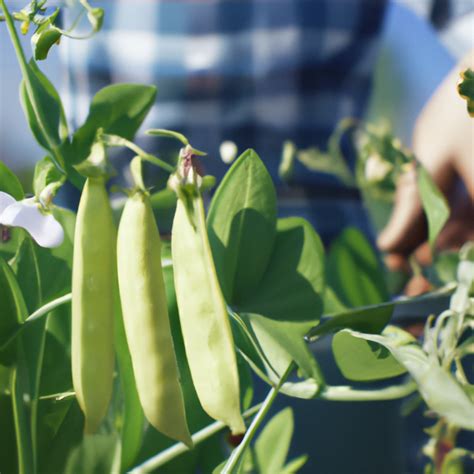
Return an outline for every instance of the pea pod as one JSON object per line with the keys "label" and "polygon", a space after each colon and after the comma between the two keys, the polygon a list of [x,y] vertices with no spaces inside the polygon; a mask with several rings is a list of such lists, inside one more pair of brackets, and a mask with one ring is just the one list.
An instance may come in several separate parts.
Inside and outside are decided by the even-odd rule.
{"label": "pea pod", "polygon": [[189,188],[191,184],[185,184],[186,189],[178,193],[178,201],[172,229],[172,253],[176,294],[185,348],[193,382],[202,407],[212,418],[223,422],[230,427],[233,433],[241,433],[245,431],[245,425],[240,410],[240,391],[236,357],[232,333],[224,299],[217,277],[206,230],[203,202],[197,187]]}
{"label": "pea pod", "polygon": [[174,439],[179,440],[191,447],[192,443],[186,420],[183,395],[181,389],[177,364],[171,332],[161,261],[161,242],[148,194],[138,189],[129,197],[124,208],[119,227],[117,253],[119,284],[125,330],[133,367],[138,394],[146,417],[157,430]]}
{"label": "pea pod", "polygon": [[92,433],[96,431],[106,414],[111,397],[114,366],[113,328],[114,312],[114,288],[116,284],[116,231],[104,179],[100,177],[87,178],[80,200],[75,229],[72,280],[72,369],[73,383],[78,402],[85,416],[85,433]]}

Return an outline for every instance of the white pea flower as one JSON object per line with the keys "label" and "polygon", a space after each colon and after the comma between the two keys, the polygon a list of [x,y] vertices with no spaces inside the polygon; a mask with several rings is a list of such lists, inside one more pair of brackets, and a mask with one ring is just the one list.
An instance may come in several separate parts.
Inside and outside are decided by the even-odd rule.
{"label": "white pea flower", "polygon": [[10,195],[4,192],[0,191],[0,224],[5,226],[18,227],[25,229],[38,244],[43,247],[51,248],[59,246],[63,242],[64,236],[63,228],[50,212],[45,211],[40,203],[36,202],[34,198],[29,198],[17,201]]}
{"label": "white pea flower", "polygon": [[227,140],[221,143],[219,150],[221,158],[224,163],[229,164],[233,162],[237,155],[238,151],[237,145],[232,141]]}
{"label": "white pea flower", "polygon": [[384,160],[377,154],[371,154],[368,158],[365,164],[365,177],[368,182],[378,182],[384,179],[387,175],[393,168],[392,164]]}

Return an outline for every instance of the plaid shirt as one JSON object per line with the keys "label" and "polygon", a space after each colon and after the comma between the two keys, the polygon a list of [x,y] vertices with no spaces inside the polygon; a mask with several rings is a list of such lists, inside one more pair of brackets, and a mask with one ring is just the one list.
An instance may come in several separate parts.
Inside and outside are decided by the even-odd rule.
{"label": "plaid shirt", "polygon": [[[93,40],[68,42],[61,50],[68,67],[70,83],[67,107],[79,123],[86,117],[91,96],[100,88],[112,82],[139,82],[152,83],[158,86],[157,102],[144,127],[168,128],[183,132],[196,148],[206,150],[209,154],[204,163],[207,172],[221,177],[228,167],[218,158],[218,147],[223,140],[233,140],[241,151],[250,147],[255,149],[265,162],[272,175],[276,179],[282,144],[285,139],[292,139],[298,147],[323,146],[337,122],[345,116],[361,117],[370,88],[378,41],[386,4],[385,0],[165,0],[115,0],[96,3],[106,9],[104,28]],[[295,181],[302,187],[314,190],[329,181],[296,165]],[[156,138],[143,144],[151,151],[157,143]]]}

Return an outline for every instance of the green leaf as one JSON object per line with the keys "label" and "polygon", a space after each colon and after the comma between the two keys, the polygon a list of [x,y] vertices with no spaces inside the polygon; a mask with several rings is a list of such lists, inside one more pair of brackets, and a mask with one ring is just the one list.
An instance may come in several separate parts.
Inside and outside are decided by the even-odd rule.
{"label": "green leaf", "polygon": [[[333,338],[332,347],[333,352],[337,365],[345,377],[350,380],[361,381],[381,380],[397,376],[406,372],[406,370],[390,353],[387,349],[379,344],[365,340],[357,335],[355,331],[346,329],[337,333]],[[411,342],[413,338],[400,329],[390,326],[383,332],[401,343]]]}
{"label": "green leaf", "polygon": [[385,303],[374,307],[345,310],[336,314],[327,316],[323,322],[314,328],[308,333],[308,337],[313,339],[347,328],[364,332],[373,333],[379,333],[388,323],[392,316],[395,305],[392,303]]}
{"label": "green leaf", "polygon": [[41,306],[42,296],[41,283],[39,273],[39,268],[34,245],[32,240],[28,235],[23,240],[16,254],[10,263],[15,274],[24,298],[29,315]]}
{"label": "green leaf", "polygon": [[371,246],[360,231],[354,228],[347,228],[336,238],[331,247],[327,262],[327,282],[345,306],[352,307],[371,305],[381,303],[389,299],[388,292],[385,285],[384,275],[378,259]]}
{"label": "green leaf", "polygon": [[24,198],[24,192],[20,182],[16,176],[6,165],[3,161],[0,161],[0,190],[9,194],[17,200],[20,200]]}
{"label": "green leaf", "polygon": [[[12,401],[11,397],[3,393],[0,393],[0,412],[2,415],[0,418],[0,472],[9,473],[18,473],[18,466],[14,423]],[[9,383],[9,375],[10,369],[5,369],[0,365],[1,370],[5,372]]]}
{"label": "green leaf", "polygon": [[438,236],[449,217],[450,212],[449,207],[445,198],[434,182],[431,176],[422,165],[419,165],[417,169],[417,180],[421,201],[428,220],[428,238],[431,249],[433,250]]}
{"label": "green leaf", "polygon": [[306,454],[292,460],[287,464],[284,467],[280,472],[280,474],[294,474],[298,472],[300,468],[302,468],[307,461],[308,460],[308,456]]}
{"label": "green leaf", "polygon": [[39,444],[38,455],[38,472],[51,473],[64,473],[67,461],[74,448],[80,444],[83,434],[84,419],[81,411],[75,399],[67,401],[57,402],[53,400],[40,401],[40,420],[38,440]]}
{"label": "green leaf", "polygon": [[345,311],[348,309],[339,299],[334,291],[330,286],[326,286],[323,293],[323,314],[327,315],[332,314],[340,313]]}
{"label": "green leaf", "polygon": [[33,186],[35,195],[38,200],[42,191],[49,185],[55,185],[59,188],[64,180],[64,175],[59,171],[50,157],[46,156],[41,160],[36,163],[33,181]]}
{"label": "green leaf", "polygon": [[[25,79],[20,83],[20,96],[24,111],[33,134],[38,143],[44,148],[52,153],[55,159],[57,156],[55,148],[59,146],[66,138],[68,134],[67,123],[65,117],[63,108],[60,97],[53,85],[46,76],[42,73],[32,59],[27,66],[28,81],[31,87],[29,88]],[[65,163],[54,163],[62,169]]]}
{"label": "green leaf", "polygon": [[94,32],[96,32],[100,30],[102,26],[104,17],[104,12],[103,8],[95,7],[94,8],[90,8],[87,13],[87,17],[92,27]]}
{"label": "green leaf", "polygon": [[303,337],[312,325],[312,322],[299,322],[277,321],[267,318],[261,315],[248,313],[241,316],[252,336],[265,355],[265,360],[255,356],[255,350],[240,339],[242,345],[238,346],[250,359],[255,364],[254,368],[263,368],[270,382],[275,383],[280,379],[292,361],[296,363],[300,370],[299,372],[301,380],[285,382],[280,391],[288,395],[300,398],[312,398],[317,394],[324,382],[320,369]]}
{"label": "green leaf", "polygon": [[216,269],[223,293],[228,303],[240,303],[251,295],[262,278],[268,264],[273,248],[275,238],[276,208],[276,195],[270,176],[261,160],[253,150],[247,150],[235,162],[227,173],[217,190],[212,201],[207,219],[209,240],[216,265]]}
{"label": "green leaf", "polygon": [[461,73],[461,79],[458,85],[458,91],[461,96],[467,101],[467,109],[470,116],[474,118],[474,71],[469,68]]}
{"label": "green leaf", "polygon": [[398,330],[399,334],[386,332],[382,335],[372,335],[351,331],[350,334],[355,337],[378,344],[388,350],[399,363],[406,368],[417,384],[419,392],[430,409],[436,412],[450,423],[458,427],[474,431],[474,404],[458,382],[449,371],[441,367],[437,359],[429,357],[417,343],[406,333],[400,337],[399,333],[405,331]]}
{"label": "green leaf", "polygon": [[275,415],[265,426],[255,443],[255,451],[258,470],[259,474],[272,474],[279,473],[283,467],[288,454],[293,433],[294,427],[294,421],[292,409],[287,407]]}
{"label": "green leaf", "polygon": [[[27,310],[25,302],[16,278],[12,270],[2,257],[0,257],[0,347],[6,343],[10,338],[18,329],[27,316]],[[0,351],[0,363],[4,365],[10,365],[17,359],[17,344]]]}
{"label": "green leaf", "polygon": [[61,37],[61,33],[58,29],[49,27],[51,25],[42,24],[38,29],[32,37],[33,52],[35,60],[42,60],[46,59],[50,49],[54,44],[58,43]]}
{"label": "green leaf", "polygon": [[75,132],[71,144],[64,147],[69,164],[77,164],[85,160],[88,156],[96,137],[97,130],[101,128],[103,132],[120,136],[128,140],[132,140],[135,134],[153,105],[156,97],[156,87],[136,84],[113,84],[102,89],[93,97],[88,116],[84,124]]}
{"label": "green leaf", "polygon": [[317,321],[322,313],[323,306],[322,295],[324,288],[324,250],[319,237],[310,224],[302,218],[293,217],[278,220],[277,227],[277,233],[273,249],[264,274],[253,295],[243,301],[238,307],[239,311],[258,313],[272,319],[287,321]]}

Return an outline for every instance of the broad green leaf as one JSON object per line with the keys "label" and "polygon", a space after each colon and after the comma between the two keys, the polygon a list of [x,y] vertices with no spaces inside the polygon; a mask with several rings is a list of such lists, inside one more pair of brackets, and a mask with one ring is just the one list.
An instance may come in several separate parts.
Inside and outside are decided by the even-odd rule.
{"label": "broad green leaf", "polygon": [[75,133],[70,146],[66,145],[65,150],[68,162],[72,164],[78,164],[88,157],[98,129],[102,128],[104,132],[120,136],[128,140],[132,140],[135,134],[153,105],[156,97],[156,87],[136,84],[113,84],[102,89],[93,97],[88,116],[85,122]]}
{"label": "broad green leaf", "polygon": [[52,400],[40,401],[40,419],[38,440],[39,444],[38,455],[38,472],[45,473],[64,473],[68,459],[73,451],[75,447],[79,445],[83,437],[83,433],[84,419],[81,411],[75,399],[59,402]]}
{"label": "broad green leaf", "polygon": [[322,295],[324,288],[324,252],[322,244],[318,236],[310,224],[302,218],[293,217],[278,220],[277,227],[277,233],[273,249],[265,272],[253,295],[243,301],[238,307],[240,311],[257,313],[272,319],[284,321],[317,321],[321,315],[323,306]]}
{"label": "broad green leaf", "polygon": [[227,303],[238,304],[247,299],[253,292],[265,273],[273,248],[276,232],[276,194],[269,174],[257,154],[252,150],[247,150],[235,162],[227,173],[217,190],[212,201],[207,218],[209,239],[216,266],[218,277]]}
{"label": "broad green leaf", "polygon": [[0,161],[0,190],[9,194],[17,200],[20,200],[24,198],[24,192],[20,182],[16,176],[6,165],[3,161]]}
{"label": "broad green leaf", "polygon": [[449,217],[450,212],[449,207],[445,198],[434,182],[431,176],[422,165],[419,165],[417,169],[417,181],[421,200],[428,222],[428,237],[429,243],[433,251],[438,236]]}
{"label": "broad green leaf", "polygon": [[461,73],[461,77],[460,81],[458,85],[458,91],[461,96],[467,101],[467,109],[470,116],[474,118],[474,71],[469,68]]}
{"label": "broad green leaf", "polygon": [[333,315],[329,315],[317,326],[308,333],[308,337],[312,339],[347,328],[370,333],[379,333],[388,323],[392,316],[395,305],[392,303],[385,303],[374,307],[346,310]]}
{"label": "broad green leaf", "polygon": [[64,179],[64,175],[60,172],[54,164],[50,157],[46,156],[41,160],[36,163],[33,184],[34,192],[37,199],[43,190],[49,185],[55,185],[58,187],[61,185]]}
{"label": "broad green leaf", "polygon": [[377,257],[372,248],[361,232],[354,228],[347,228],[336,238],[331,247],[327,262],[327,282],[344,305],[352,307],[371,305],[381,303],[389,299],[384,280],[384,275]]}
{"label": "broad green leaf", "polygon": [[261,315],[248,313],[241,316],[252,336],[265,355],[265,361],[255,355],[255,350],[246,343],[240,348],[253,362],[256,368],[263,367],[270,382],[275,384],[286,370],[291,362],[295,361],[299,369],[299,378],[304,380],[290,381],[285,383],[281,389],[282,393],[300,398],[312,398],[317,394],[324,380],[318,365],[303,337],[314,323],[310,322],[298,322],[278,321],[267,318]]}
{"label": "broad green leaf", "polygon": [[[43,318],[32,323],[28,329],[21,334],[22,344],[25,349],[23,353],[22,360],[26,368],[25,372],[28,378],[28,385],[31,430],[33,434],[33,449],[36,450],[36,434],[38,401],[45,342],[45,335],[47,319]],[[38,262],[34,244],[31,238],[28,235],[23,241],[13,261],[12,267],[15,273],[20,288],[24,296],[26,304],[29,314],[40,307],[42,299],[42,288]]]}
{"label": "broad green leaf", "polygon": [[41,280],[48,283],[43,285],[43,303],[50,301],[71,291],[71,279],[72,259],[75,219],[75,214],[71,211],[55,206],[53,209],[53,214],[63,227],[65,236],[63,243],[58,248],[50,249],[36,247],[36,251],[38,258]]}
{"label": "broad green leaf", "polygon": [[23,294],[29,315],[40,307],[42,299],[41,283],[39,273],[39,267],[33,241],[28,235],[23,240],[16,254],[10,263],[15,274],[20,288]]}
{"label": "broad green leaf", "polygon": [[[35,138],[40,145],[47,150],[53,153],[55,158],[57,157],[55,150],[65,139],[68,133],[67,125],[60,97],[53,85],[45,75],[40,70],[32,59],[27,66],[28,81],[30,85],[29,87],[25,79],[20,83],[20,96],[23,107],[32,132]],[[64,163],[54,163],[63,169]]]}
{"label": "broad green leaf", "polygon": [[[397,376],[403,374],[407,370],[390,354],[389,350],[382,345],[359,338],[354,331],[346,329],[339,332],[333,337],[332,348],[337,365],[345,377],[350,380],[361,381],[381,380]],[[390,334],[392,338],[400,340],[398,343],[406,343],[412,341],[411,336],[400,329],[389,326],[383,333]]]}
{"label": "broad green leaf", "polygon": [[343,312],[348,309],[339,299],[334,291],[330,286],[326,286],[323,293],[323,314],[326,315],[334,314]]}
{"label": "broad green leaf", "polygon": [[[0,346],[4,345],[15,333],[27,316],[27,310],[25,302],[16,278],[10,266],[0,256]],[[6,365],[10,365],[16,360],[17,354],[17,344],[15,343],[0,351],[0,363]]]}
{"label": "broad green leaf", "polygon": [[[12,402],[11,396],[1,393],[0,396],[0,411],[1,415],[0,420],[0,472],[9,473],[17,473],[18,471],[17,453],[14,422]],[[6,370],[8,377],[7,376],[9,386],[9,375],[10,369]]]}
{"label": "broad green leaf", "polygon": [[255,443],[255,452],[258,471],[261,474],[272,474],[279,473],[283,467],[287,457],[289,450],[294,428],[294,421],[292,409],[287,407],[275,415],[265,426]]}
{"label": "broad green leaf", "polygon": [[449,422],[458,427],[474,431],[474,404],[466,393],[453,376],[450,371],[441,367],[438,360],[429,357],[417,343],[410,341],[409,335],[405,332],[404,340],[394,333],[386,333],[382,335],[372,335],[351,331],[350,334],[355,337],[378,344],[388,350],[399,363],[406,368],[417,384],[419,392],[430,409],[437,412],[439,416],[443,417]]}

